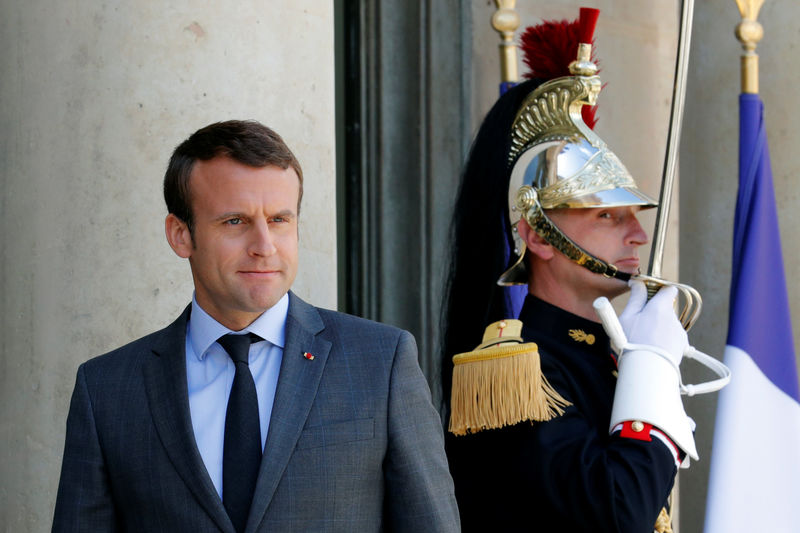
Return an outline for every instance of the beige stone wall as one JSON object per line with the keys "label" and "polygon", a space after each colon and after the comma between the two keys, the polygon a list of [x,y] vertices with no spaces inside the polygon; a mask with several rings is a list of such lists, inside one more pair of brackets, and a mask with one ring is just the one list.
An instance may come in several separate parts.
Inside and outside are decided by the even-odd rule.
{"label": "beige stone wall", "polygon": [[167,324],[190,300],[192,288],[188,265],[172,253],[164,240],[161,181],[171,150],[196,129],[211,122],[233,118],[254,118],[271,126],[284,136],[303,164],[306,178],[301,225],[301,265],[295,291],[322,306],[336,307],[333,8],[330,3],[309,0],[282,3],[243,1],[228,9],[202,2],[20,2],[1,0],[0,9],[0,171],[2,177],[0,298],[3,302],[0,363],[0,518],[4,531],[49,531],[61,459],[65,419],[78,363]]}

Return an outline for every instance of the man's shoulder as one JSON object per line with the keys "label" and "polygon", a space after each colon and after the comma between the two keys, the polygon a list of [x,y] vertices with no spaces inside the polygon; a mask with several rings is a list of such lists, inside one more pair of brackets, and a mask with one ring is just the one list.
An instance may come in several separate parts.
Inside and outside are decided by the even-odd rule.
{"label": "man's shoulder", "polygon": [[[150,333],[105,353],[94,357],[88,360],[81,365],[86,371],[92,370],[106,372],[113,368],[130,369],[131,365],[140,364],[144,357],[151,355],[157,346],[163,345],[170,336],[181,336],[180,345],[183,346],[185,335],[186,320],[188,316],[188,308],[173,322],[164,328]],[[170,339],[175,343],[178,339]]]}
{"label": "man's shoulder", "polygon": [[317,315],[321,321],[324,330],[333,331],[352,331],[370,335],[379,335],[383,337],[398,337],[412,334],[400,328],[342,312],[315,306],[292,294],[293,304],[290,308],[290,314],[292,309],[299,315],[307,318],[309,313]]}
{"label": "man's shoulder", "polygon": [[411,333],[400,328],[344,313],[325,309],[318,309],[325,326],[323,335],[336,342],[353,346],[357,345],[361,348],[374,349],[389,347],[395,347],[402,343],[412,343],[416,347],[416,341]]}
{"label": "man's shoulder", "polygon": [[411,333],[400,328],[341,312],[313,306],[309,306],[319,317],[321,329],[318,334],[340,349],[344,349],[347,353],[363,352],[374,353],[394,353],[400,346],[404,352],[410,350],[416,354],[416,341]]}
{"label": "man's shoulder", "polygon": [[[411,358],[417,359],[416,342],[412,334],[399,328],[352,315],[314,306],[303,302],[303,306],[295,306],[296,314],[301,316],[295,323],[324,343],[329,343],[330,349],[327,364],[332,368],[342,368],[337,365],[349,366],[354,364],[362,365],[362,369],[373,369],[363,374],[378,376],[369,372],[378,372],[391,368],[397,360],[405,361]],[[289,331],[290,326],[287,322],[287,336]]]}
{"label": "man's shoulder", "polygon": [[352,328],[380,332],[392,335],[397,335],[406,332],[400,328],[368,319],[337,311],[321,308],[316,308],[325,324],[330,326],[344,328]]}
{"label": "man's shoulder", "polygon": [[127,357],[133,354],[149,351],[158,337],[162,334],[164,330],[160,330],[146,335],[138,339],[128,342],[128,343],[113,349],[107,352],[89,359],[86,363],[97,364],[106,364],[115,360],[121,357]]}

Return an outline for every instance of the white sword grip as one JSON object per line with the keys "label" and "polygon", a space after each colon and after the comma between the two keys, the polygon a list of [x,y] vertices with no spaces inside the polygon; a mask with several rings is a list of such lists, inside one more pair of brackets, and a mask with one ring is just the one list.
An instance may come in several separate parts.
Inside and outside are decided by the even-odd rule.
{"label": "white sword grip", "polygon": [[609,300],[605,297],[599,297],[593,302],[593,306],[605,330],[609,337],[612,349],[620,355],[623,348],[627,343],[627,338],[625,334],[614,309]]}

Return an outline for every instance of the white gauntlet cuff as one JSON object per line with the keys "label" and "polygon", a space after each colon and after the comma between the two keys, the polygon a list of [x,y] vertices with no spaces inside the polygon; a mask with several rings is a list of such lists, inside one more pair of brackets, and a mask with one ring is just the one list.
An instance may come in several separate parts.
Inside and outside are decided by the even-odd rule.
{"label": "white gauntlet cuff", "polygon": [[640,345],[626,345],[619,359],[618,377],[609,428],[610,432],[617,424],[631,420],[639,420],[653,425],[661,430],[680,448],[691,458],[698,459],[692,428],[693,424],[684,411],[680,394],[680,373],[677,365],[667,353],[656,347]]}

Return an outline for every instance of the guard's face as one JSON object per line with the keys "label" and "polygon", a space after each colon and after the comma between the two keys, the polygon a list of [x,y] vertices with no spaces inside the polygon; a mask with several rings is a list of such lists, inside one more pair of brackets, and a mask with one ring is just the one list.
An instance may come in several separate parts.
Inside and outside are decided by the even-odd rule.
{"label": "guard's face", "polygon": [[295,278],[298,264],[298,213],[299,180],[293,168],[284,170],[274,166],[255,168],[244,165],[226,157],[217,157],[208,161],[198,161],[193,168],[189,186],[194,225],[193,240],[188,233],[188,228],[173,230],[175,237],[170,239],[170,221],[168,216],[167,232],[170,243],[178,255],[189,259],[193,276],[197,301],[201,307],[222,324],[233,330],[243,329],[288,292]]}
{"label": "guard's face", "polygon": [[[548,215],[557,227],[580,246],[593,255],[615,266],[621,271],[629,273],[637,273],[640,267],[639,248],[648,242],[648,237],[636,217],[641,208],[635,205],[625,207],[565,209],[550,210]],[[621,294],[627,290],[627,286],[624,282],[593,273],[559,253],[556,259],[568,281],[579,287],[594,288],[598,294],[612,297]]]}

